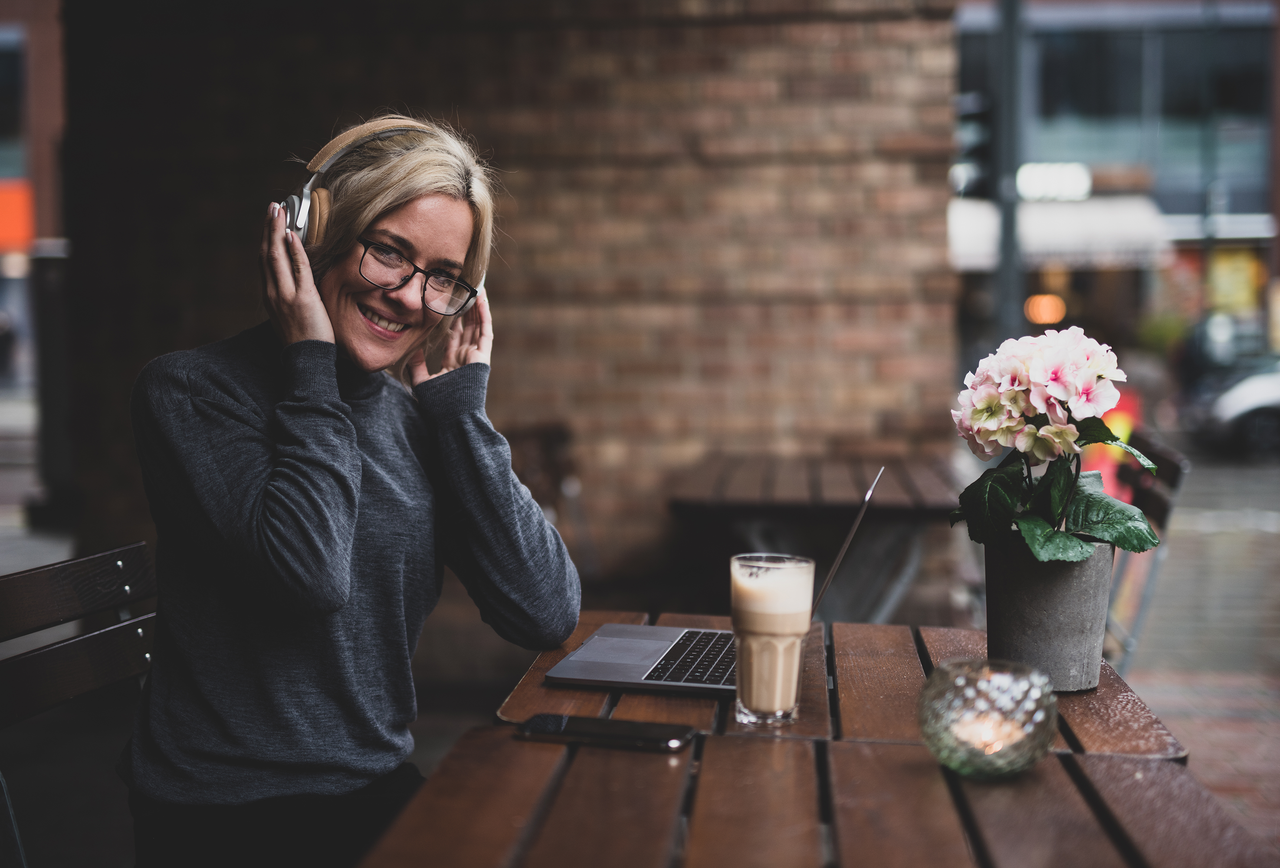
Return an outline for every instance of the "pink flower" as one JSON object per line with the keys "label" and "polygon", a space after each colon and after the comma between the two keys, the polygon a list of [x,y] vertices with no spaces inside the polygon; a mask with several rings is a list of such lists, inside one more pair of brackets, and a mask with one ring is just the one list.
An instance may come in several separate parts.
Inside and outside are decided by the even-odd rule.
{"label": "pink flower", "polygon": [[977,434],[967,422],[960,411],[952,410],[951,413],[959,434],[966,442],[972,452],[984,461],[988,460],[1000,451],[999,445],[993,441],[980,439]]}
{"label": "pink flower", "polygon": [[1084,419],[1101,416],[1116,406],[1120,397],[1119,392],[1109,379],[1100,378],[1086,371],[1082,372],[1077,384],[1077,394],[1067,402],[1072,414],[1078,419]]}
{"label": "pink flower", "polygon": [[1074,396],[1076,373],[1072,358],[1067,353],[1056,352],[1032,360],[1029,367],[1032,384],[1043,386],[1049,395],[1061,401],[1068,401]]}

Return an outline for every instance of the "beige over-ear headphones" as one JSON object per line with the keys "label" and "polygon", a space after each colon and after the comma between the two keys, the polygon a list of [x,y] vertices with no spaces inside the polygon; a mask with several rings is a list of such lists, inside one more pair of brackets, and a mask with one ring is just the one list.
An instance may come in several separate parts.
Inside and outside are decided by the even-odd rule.
{"label": "beige over-ear headphones", "polygon": [[402,119],[384,119],[360,125],[348,130],[325,145],[307,165],[307,169],[313,175],[297,195],[290,195],[280,204],[286,213],[287,228],[297,233],[307,246],[313,246],[322,239],[328,219],[330,200],[329,190],[315,185],[321,175],[349,150],[374,139],[385,138],[407,131],[431,131],[425,125]]}
{"label": "beige over-ear headphones", "polygon": [[[387,138],[403,132],[414,131],[432,132],[431,127],[406,119],[387,118],[359,125],[343,133],[325,145],[307,165],[307,170],[313,174],[297,195],[291,195],[279,204],[286,214],[286,227],[298,234],[306,246],[313,246],[322,239],[326,228],[331,202],[329,190],[316,185],[318,180],[339,158],[352,149],[374,139]],[[473,306],[479,293],[484,291],[483,275],[477,287],[477,294],[460,310],[454,315],[459,317]]]}

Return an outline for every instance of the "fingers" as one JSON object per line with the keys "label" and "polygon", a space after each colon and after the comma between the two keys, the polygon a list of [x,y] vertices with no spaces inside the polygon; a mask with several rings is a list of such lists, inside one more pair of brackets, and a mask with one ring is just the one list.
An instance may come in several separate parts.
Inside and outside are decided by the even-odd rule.
{"label": "fingers", "polygon": [[313,278],[307,255],[300,238],[288,228],[286,211],[273,202],[268,211],[261,248],[264,302],[277,333],[285,343],[309,339],[333,341],[333,329]]}

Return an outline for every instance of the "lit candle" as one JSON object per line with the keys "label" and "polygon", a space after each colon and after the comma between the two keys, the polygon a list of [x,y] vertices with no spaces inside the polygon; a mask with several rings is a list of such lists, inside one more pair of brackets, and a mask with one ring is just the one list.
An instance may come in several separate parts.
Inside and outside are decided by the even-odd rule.
{"label": "lit candle", "polygon": [[1006,746],[1022,740],[1025,736],[1022,725],[1006,718],[997,712],[991,711],[967,718],[963,717],[952,725],[952,733],[957,739],[983,751],[987,755],[995,754]]}

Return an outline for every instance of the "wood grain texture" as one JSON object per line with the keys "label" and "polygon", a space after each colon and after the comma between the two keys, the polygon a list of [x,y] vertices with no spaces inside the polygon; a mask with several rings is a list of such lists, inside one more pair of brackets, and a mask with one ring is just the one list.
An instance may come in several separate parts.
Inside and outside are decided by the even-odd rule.
{"label": "wood grain texture", "polygon": [[549,812],[522,865],[526,868],[559,868],[571,865],[597,865],[624,868],[667,868],[671,863],[693,751],[690,747],[676,755],[580,746],[563,780]]}
{"label": "wood grain texture", "polygon": [[858,742],[835,742],[828,745],[835,840],[840,864],[911,868],[926,865],[955,866],[972,865],[968,844],[945,779],[936,761],[924,746]]}
{"label": "wood grain texture", "polygon": [[841,738],[880,740],[921,743],[919,727],[916,721],[916,702],[925,677],[910,630],[907,626],[835,623],[833,627],[833,643]]}
{"label": "wood grain texture", "polygon": [[859,486],[851,474],[851,469],[847,461],[828,459],[822,461],[818,469],[819,493],[819,503],[840,506],[856,506],[861,504],[866,489]]}
{"label": "wood grain texture", "polygon": [[917,462],[913,461],[904,463],[903,467],[919,497],[921,506],[931,509],[948,512],[958,507],[958,498],[959,490],[952,481],[950,474],[945,467],[927,462]]}
{"label": "wood grain texture", "polygon": [[0,641],[87,616],[97,612],[156,595],[156,580],[144,542],[134,544],[110,551],[7,575],[0,578]]}
{"label": "wood grain texture", "polygon": [[599,716],[608,704],[609,692],[605,690],[553,686],[545,683],[545,674],[569,653],[576,649],[604,623],[643,624],[647,621],[646,613],[597,611],[588,610],[580,613],[578,626],[566,642],[556,649],[542,652],[498,710],[497,715],[500,720],[515,723],[522,722],[534,714],[547,713],[592,717]]}
{"label": "wood grain texture", "polygon": [[827,683],[826,652],[823,623],[814,622],[804,644],[804,654],[799,689],[799,707],[795,721],[789,725],[778,727],[755,727],[737,723],[730,708],[725,727],[725,734],[790,738],[829,739],[832,733],[832,726]]}
{"label": "wood grain texture", "polygon": [[874,492],[869,510],[885,509],[902,510],[918,506],[917,500],[903,481],[902,463],[894,460],[880,461],[861,460],[861,475],[866,479],[864,491],[876,477],[880,467],[884,465],[884,472]]}
{"label": "wood grain texture", "polygon": [[734,467],[724,485],[723,500],[728,503],[763,503],[769,501],[765,487],[768,462],[764,456],[751,456],[740,461]]}
{"label": "wood grain texture", "polygon": [[1059,712],[1086,753],[1103,753],[1136,755],[1164,759],[1184,759],[1188,753],[1186,749],[1111,667],[1104,660],[1098,687],[1092,690],[1057,694]]}
{"label": "wood grain texture", "polygon": [[568,752],[567,746],[516,740],[512,727],[498,726],[473,729],[460,739],[362,863],[362,868],[407,868],[424,864],[492,868],[510,864],[527,832],[527,825],[538,816],[547,789]]}
{"label": "wood grain texture", "polygon": [[[639,691],[624,693],[610,717],[617,719],[669,723],[688,725],[704,732],[712,732],[715,728],[719,705],[716,699],[696,696]],[[732,629],[728,616],[690,615],[664,612],[657,621],[658,626],[680,627],[696,629]]]}
{"label": "wood grain texture", "polygon": [[685,852],[684,868],[749,868],[754,865],[763,868],[817,868],[823,864],[814,749],[812,742],[800,739],[748,738],[710,736],[705,744]]}
{"label": "wood grain texture", "polygon": [[1073,758],[1149,865],[1173,868],[1202,868],[1206,866],[1273,866],[1280,864],[1280,856],[1229,816],[1219,800],[1203,787],[1184,765],[1154,759],[1099,755],[1079,755]]}
{"label": "wood grain texture", "polygon": [[781,504],[807,504],[811,502],[813,493],[811,488],[808,464],[805,460],[796,458],[779,459],[774,466],[772,493],[772,501]]}
{"label": "wood grain texture", "polygon": [[1125,862],[1055,754],[1050,754],[1030,769],[1014,777],[988,782],[961,779],[961,789],[972,811],[980,838],[995,868],[1121,868]]}
{"label": "wood grain texture", "polygon": [[921,627],[919,631],[930,657],[930,664],[934,666],[951,659],[986,658],[987,654],[986,635],[983,631],[953,628]]}

